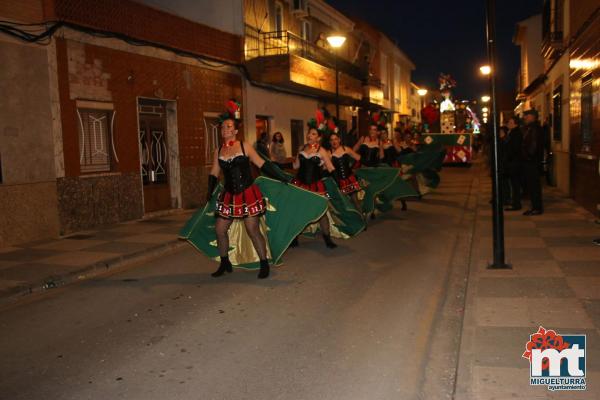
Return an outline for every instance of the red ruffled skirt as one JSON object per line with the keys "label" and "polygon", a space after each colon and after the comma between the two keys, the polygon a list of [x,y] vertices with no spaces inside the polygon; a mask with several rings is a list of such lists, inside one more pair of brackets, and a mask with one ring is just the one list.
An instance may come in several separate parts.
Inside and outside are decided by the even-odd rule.
{"label": "red ruffled skirt", "polygon": [[319,180],[310,184],[306,184],[300,181],[296,178],[294,178],[291,183],[296,186],[305,189],[323,196],[327,196],[327,193],[326,188],[322,180]]}
{"label": "red ruffled skirt", "polygon": [[341,179],[337,182],[341,192],[344,194],[348,195],[359,191],[362,189],[354,174],[352,174],[346,179]]}
{"label": "red ruffled skirt", "polygon": [[264,214],[266,211],[266,202],[262,195],[258,186],[253,184],[239,194],[235,194],[226,191],[222,192],[217,201],[216,210],[217,215],[224,218],[241,218],[252,217]]}

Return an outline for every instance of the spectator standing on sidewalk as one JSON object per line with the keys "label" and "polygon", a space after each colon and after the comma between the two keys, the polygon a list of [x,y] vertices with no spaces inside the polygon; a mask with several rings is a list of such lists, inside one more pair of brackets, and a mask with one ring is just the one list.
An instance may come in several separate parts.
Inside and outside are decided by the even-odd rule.
{"label": "spectator standing on sidewalk", "polygon": [[523,135],[519,126],[519,120],[517,116],[513,116],[508,119],[507,124],[508,132],[505,143],[504,162],[505,166],[505,170],[509,183],[511,195],[511,206],[505,209],[507,211],[517,211],[521,209],[521,189],[522,174],[522,149]]}
{"label": "spectator standing on sidewalk", "polygon": [[506,160],[507,152],[507,145],[508,133],[509,129],[504,125],[499,127],[499,175],[500,179],[502,204],[504,206],[508,206],[511,202],[511,190],[509,182],[509,175],[507,171],[507,164]]}
{"label": "spectator standing on sidewalk", "polygon": [[538,114],[535,109],[531,109],[524,112],[524,121],[525,123],[523,133],[522,151],[523,163],[523,173],[525,178],[525,182],[531,201],[531,208],[522,215],[539,215],[543,213],[542,191],[540,175],[543,160],[544,146],[543,130],[538,120]]}
{"label": "spectator standing on sidewalk", "polygon": [[271,143],[270,152],[272,157],[272,161],[273,161],[281,168],[285,168],[287,161],[287,154],[284,145],[284,139],[282,133],[278,131],[274,133],[272,139]]}

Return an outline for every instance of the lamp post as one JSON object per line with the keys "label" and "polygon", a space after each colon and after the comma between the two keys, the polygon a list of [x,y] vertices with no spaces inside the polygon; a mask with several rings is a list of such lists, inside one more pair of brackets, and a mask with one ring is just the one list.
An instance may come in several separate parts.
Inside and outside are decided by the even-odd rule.
{"label": "lamp post", "polygon": [[334,49],[335,71],[335,81],[336,103],[336,118],[339,122],[339,83],[338,60],[338,56],[337,52],[340,47],[346,42],[346,38],[343,34],[335,33],[328,36],[327,40],[330,46]]}
{"label": "lamp post", "polygon": [[488,65],[481,67],[480,70],[484,75],[489,76],[490,90],[490,96],[483,96],[481,100],[485,103],[491,101],[491,123],[487,126],[491,126],[493,134],[492,147],[492,184],[493,248],[493,262],[487,267],[491,269],[511,269],[510,265],[506,264],[505,259],[504,236],[504,226],[502,196],[502,191],[499,173],[499,142],[497,120],[496,89],[496,48],[495,25],[495,0],[487,0],[486,15],[486,35],[487,45]]}

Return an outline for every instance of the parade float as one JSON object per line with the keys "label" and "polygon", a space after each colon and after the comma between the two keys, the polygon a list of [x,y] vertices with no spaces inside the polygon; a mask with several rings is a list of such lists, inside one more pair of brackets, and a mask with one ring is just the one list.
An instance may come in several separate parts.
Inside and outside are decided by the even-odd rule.
{"label": "parade float", "polygon": [[467,103],[452,100],[452,89],[457,86],[455,81],[449,74],[440,74],[439,82],[442,99],[431,102],[421,110],[423,129],[421,143],[430,146],[440,146],[446,148],[445,164],[470,164],[472,160],[472,147],[475,134],[479,134],[479,122],[476,116]]}

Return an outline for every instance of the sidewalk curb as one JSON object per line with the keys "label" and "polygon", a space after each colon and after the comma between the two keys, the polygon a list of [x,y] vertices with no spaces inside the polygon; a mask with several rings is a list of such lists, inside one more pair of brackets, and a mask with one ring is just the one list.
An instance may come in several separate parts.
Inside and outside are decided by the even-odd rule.
{"label": "sidewalk curb", "polygon": [[183,247],[185,246],[187,242],[179,239],[175,239],[165,243],[160,244],[155,247],[117,256],[112,258],[90,264],[60,276],[52,276],[34,285],[19,286],[12,288],[0,293],[0,307],[12,304],[27,297],[28,295],[37,294],[102,275],[109,271],[113,271],[136,263],[153,259]]}

